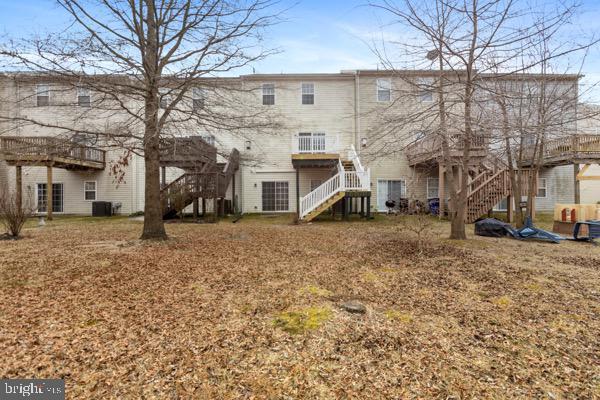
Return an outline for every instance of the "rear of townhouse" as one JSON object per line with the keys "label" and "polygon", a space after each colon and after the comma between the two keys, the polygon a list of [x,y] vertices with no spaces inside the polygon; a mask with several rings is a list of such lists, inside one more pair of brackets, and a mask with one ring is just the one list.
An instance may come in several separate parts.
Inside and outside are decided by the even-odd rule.
{"label": "rear of townhouse", "polygon": [[[439,168],[412,165],[403,149],[411,135],[396,135],[395,151],[372,151],[377,148],[384,149],[378,111],[387,108],[396,97],[410,92],[405,79],[384,71],[344,71],[333,74],[254,74],[234,78],[235,83],[247,89],[245,102],[272,113],[286,123],[275,133],[233,135],[228,132],[208,131],[201,126],[189,126],[182,135],[201,135],[225,153],[234,148],[239,149],[243,161],[235,175],[236,188],[228,187],[228,197],[234,197],[241,213],[297,213],[300,199],[332,177],[338,159],[345,159],[350,149],[355,149],[365,167],[370,170],[369,198],[372,211],[387,211],[386,200],[404,198],[426,200],[440,197]],[[122,215],[144,210],[144,159],[138,155],[133,155],[119,180],[111,173],[110,164],[121,156],[122,151],[114,149],[106,151],[106,168],[80,170],[53,168],[53,209],[55,213],[91,215],[93,201],[110,201]],[[78,91],[59,90],[60,83],[46,82],[43,77],[23,77],[18,74],[0,75],[1,98],[0,113],[6,116],[26,116],[58,126],[65,110],[54,106],[64,97],[76,98],[74,107],[90,107],[87,103],[78,104]],[[568,165],[542,169],[539,180],[537,210],[550,211],[556,203],[574,202],[573,168]],[[46,167],[23,165],[22,170],[22,191],[37,204],[43,204],[45,197],[48,171]],[[24,126],[14,121],[0,122],[0,135],[27,136],[51,136],[61,134],[54,128],[30,125]],[[0,160],[0,183],[5,190],[15,190],[15,167]],[[436,99],[434,93],[421,92],[415,95],[415,107],[427,106]],[[174,180],[184,172],[176,167],[167,167],[165,173],[166,183]],[[419,79],[428,79],[428,71],[406,71]],[[38,101],[39,94],[48,95],[48,101]],[[88,112],[89,118],[101,118],[94,115],[93,108]]]}

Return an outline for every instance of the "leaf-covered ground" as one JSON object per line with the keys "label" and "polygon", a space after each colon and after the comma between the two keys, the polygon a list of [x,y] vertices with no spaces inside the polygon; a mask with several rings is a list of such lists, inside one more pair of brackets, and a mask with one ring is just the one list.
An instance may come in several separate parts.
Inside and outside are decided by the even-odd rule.
{"label": "leaf-covered ground", "polygon": [[[0,242],[0,377],[61,377],[66,379],[68,398],[136,399],[145,398],[253,399],[548,398],[599,398],[600,390],[600,248],[578,243],[548,244],[478,237],[460,243],[445,240],[447,225],[437,223],[422,256],[413,237],[399,230],[392,216],[383,222],[321,223],[299,226],[267,218],[245,219],[236,224],[167,224],[172,241],[143,245],[137,239],[142,225],[132,221],[66,220],[27,229],[23,240]],[[339,307],[345,300],[357,300],[367,306],[366,314],[350,314]]]}

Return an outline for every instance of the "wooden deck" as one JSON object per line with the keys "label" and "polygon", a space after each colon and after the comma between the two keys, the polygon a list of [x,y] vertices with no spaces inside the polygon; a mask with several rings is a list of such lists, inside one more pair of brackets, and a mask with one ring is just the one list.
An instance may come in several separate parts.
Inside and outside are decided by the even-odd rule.
{"label": "wooden deck", "polygon": [[[440,162],[443,156],[442,149],[442,141],[440,136],[431,134],[407,146],[405,150],[410,167],[414,167],[420,165],[436,164]],[[476,165],[479,160],[485,158],[488,154],[488,141],[483,135],[476,135],[472,144],[470,153]],[[450,156],[458,164],[463,154],[463,149],[459,134],[451,136],[450,147]]]}
{"label": "wooden deck", "polygon": [[61,168],[79,170],[101,170],[105,168],[106,158],[104,150],[88,146],[81,145],[68,140],[52,137],[5,137],[0,137],[0,158],[6,161],[9,165],[32,166],[50,166]]}
{"label": "wooden deck", "polygon": [[189,136],[191,137],[169,138],[162,140],[161,146],[160,165],[164,167],[176,167],[188,170],[200,170],[207,164],[216,164],[217,160],[217,148],[207,142],[199,136]]}
{"label": "wooden deck", "polygon": [[[562,165],[577,164],[594,164],[600,162],[600,135],[594,134],[577,134],[550,140],[546,143],[543,156],[543,166],[549,167]],[[533,164],[533,156],[531,153],[525,162],[525,166]]]}

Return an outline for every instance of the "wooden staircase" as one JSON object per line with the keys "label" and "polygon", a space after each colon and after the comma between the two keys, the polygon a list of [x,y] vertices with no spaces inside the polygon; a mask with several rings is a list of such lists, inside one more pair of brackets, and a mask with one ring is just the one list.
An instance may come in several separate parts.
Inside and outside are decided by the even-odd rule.
{"label": "wooden staircase", "polygon": [[475,177],[468,187],[471,188],[467,200],[467,207],[465,219],[467,223],[472,223],[481,216],[486,213],[502,200],[512,194],[511,188],[509,170],[507,169],[502,169],[495,172],[486,170],[479,175]]}
{"label": "wooden staircase", "polygon": [[[469,193],[467,200],[467,207],[465,219],[466,223],[472,223],[485,214],[501,201],[509,196],[511,196],[513,192],[511,184],[509,168],[500,168],[498,169],[488,169],[473,178],[467,186]],[[527,182],[532,170],[523,170],[520,177],[521,182]]]}
{"label": "wooden staircase", "polygon": [[339,201],[344,198],[346,192],[338,192],[328,199],[326,201],[310,212],[301,220],[308,223],[318,216],[328,209],[332,207]]}
{"label": "wooden staircase", "polygon": [[207,164],[199,171],[187,171],[168,185],[161,189],[161,201],[163,212],[163,219],[173,218],[198,198],[210,199],[225,198],[227,189],[235,173],[239,167],[239,150],[233,149],[226,163]]}
{"label": "wooden staircase", "polygon": [[331,207],[346,196],[350,192],[355,195],[359,192],[370,196],[370,170],[363,167],[353,146],[350,146],[347,159],[343,160],[339,160],[336,172],[333,176],[302,198],[300,202],[299,219],[304,222],[311,221],[323,212]]}

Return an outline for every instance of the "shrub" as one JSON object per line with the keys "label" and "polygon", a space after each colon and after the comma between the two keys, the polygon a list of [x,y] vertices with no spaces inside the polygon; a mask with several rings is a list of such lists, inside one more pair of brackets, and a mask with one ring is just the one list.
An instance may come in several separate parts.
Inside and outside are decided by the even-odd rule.
{"label": "shrub", "polygon": [[19,202],[16,192],[10,192],[0,193],[0,222],[4,227],[8,235],[14,238],[18,238],[24,224],[35,212],[35,208],[32,201],[31,190],[26,201]]}

